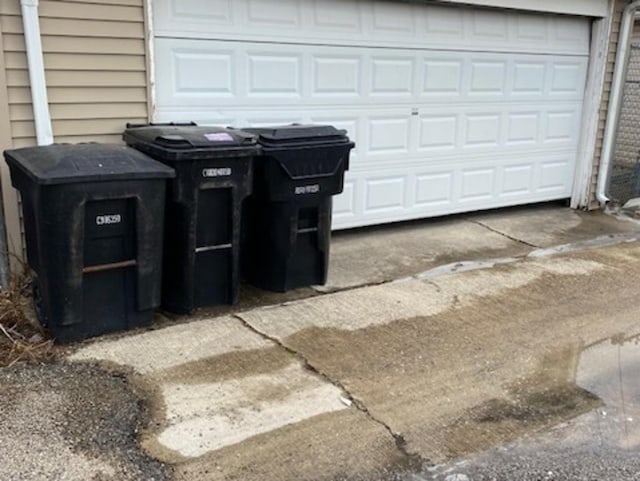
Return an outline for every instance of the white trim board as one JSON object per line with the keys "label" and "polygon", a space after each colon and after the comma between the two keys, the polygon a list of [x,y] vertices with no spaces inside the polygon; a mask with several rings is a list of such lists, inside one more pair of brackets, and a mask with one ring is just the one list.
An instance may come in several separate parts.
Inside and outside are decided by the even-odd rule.
{"label": "white trim board", "polygon": [[592,26],[590,61],[587,73],[587,80],[582,118],[581,130],[571,203],[571,208],[588,208],[590,201],[590,188],[594,167],[594,159],[596,152],[597,135],[600,121],[600,111],[605,84],[605,76],[612,24],[612,17],[616,0],[610,0],[610,11],[607,17],[594,20]]}

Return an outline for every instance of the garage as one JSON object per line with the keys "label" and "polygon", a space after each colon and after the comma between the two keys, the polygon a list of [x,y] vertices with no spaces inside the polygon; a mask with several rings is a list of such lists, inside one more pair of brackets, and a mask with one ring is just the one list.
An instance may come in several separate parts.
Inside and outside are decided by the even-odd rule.
{"label": "garage", "polygon": [[566,198],[571,197],[579,145],[582,110],[589,55],[590,20],[582,17],[416,2],[340,0],[158,0],[153,2],[154,68],[154,121],[193,120],[201,124],[247,126],[292,123],[329,123],[345,129],[357,144],[345,183],[345,192],[334,200],[334,228],[340,229]]}

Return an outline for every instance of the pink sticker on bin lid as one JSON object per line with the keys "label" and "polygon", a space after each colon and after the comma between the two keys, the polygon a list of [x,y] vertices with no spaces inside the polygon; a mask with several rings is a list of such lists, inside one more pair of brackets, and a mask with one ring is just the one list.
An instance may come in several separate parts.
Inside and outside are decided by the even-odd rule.
{"label": "pink sticker on bin lid", "polygon": [[224,132],[216,132],[218,133],[214,133],[204,134],[204,137],[208,140],[212,142],[222,142],[233,141],[234,137],[228,133]]}

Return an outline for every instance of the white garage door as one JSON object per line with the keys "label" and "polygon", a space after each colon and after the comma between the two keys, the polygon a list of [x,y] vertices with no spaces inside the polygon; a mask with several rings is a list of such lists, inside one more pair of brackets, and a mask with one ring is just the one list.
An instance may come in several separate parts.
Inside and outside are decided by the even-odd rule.
{"label": "white garage door", "polygon": [[351,0],[154,0],[156,121],[194,120],[202,124],[250,126],[296,122],[330,123],[346,129],[357,144],[342,195],[335,200],[334,228],[343,228],[564,198],[571,195],[589,50],[589,20],[580,18],[386,1]]}

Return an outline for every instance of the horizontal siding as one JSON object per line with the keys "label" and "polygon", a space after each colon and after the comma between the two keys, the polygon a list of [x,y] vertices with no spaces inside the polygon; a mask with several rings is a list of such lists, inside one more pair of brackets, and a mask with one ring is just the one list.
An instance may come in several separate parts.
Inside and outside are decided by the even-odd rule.
{"label": "horizontal siding", "polygon": [[[89,54],[78,54],[70,55],[62,53],[47,53],[45,60],[45,68],[48,70],[82,70],[113,71],[144,71],[145,67],[145,60],[143,56],[137,55],[121,55],[105,54],[101,55]],[[12,69],[27,69],[26,58],[23,52],[7,52],[5,56],[5,63],[7,68]]]}
{"label": "horizontal siding", "polygon": [[[145,44],[144,39],[95,38],[90,37],[57,36],[47,35],[42,35],[43,48],[46,48],[45,55],[50,53],[73,54],[91,54],[100,55],[107,54],[145,56]],[[25,52],[24,37],[20,34],[6,34],[4,37],[4,44],[5,52]]]}
{"label": "horizontal siding", "polygon": [[[39,13],[44,19],[51,18],[74,19],[89,20],[101,20],[131,22],[143,22],[143,13],[140,9],[140,1],[136,0],[129,2],[114,2],[100,1],[99,3],[82,1],[69,1],[44,0],[39,2]],[[10,16],[20,16],[20,6],[18,2],[3,2],[0,6],[0,14]]]}
{"label": "horizontal siding", "polygon": [[[52,125],[55,139],[61,136],[67,141],[74,138],[84,141],[108,139],[112,141],[118,139],[126,122],[142,122],[148,119],[144,13],[142,0],[86,1],[46,0],[40,2],[40,24]],[[3,33],[7,85],[9,98],[12,136],[22,144],[34,138],[33,116],[19,0],[3,0],[0,4],[0,23]]]}
{"label": "horizontal siding", "polygon": [[[146,117],[131,117],[121,118],[111,119],[82,119],[64,120],[58,119],[53,126],[55,137],[60,136],[99,136],[107,134],[110,135],[116,134],[120,136],[127,122],[140,123],[146,122]],[[12,134],[14,138],[27,138],[35,137],[35,131],[32,121],[24,121],[16,120],[12,122]]]}
{"label": "horizontal siding", "polygon": [[[40,15],[40,28],[42,36],[58,36],[73,37],[77,38],[78,36],[114,38],[117,33],[121,38],[129,38],[136,39],[144,36],[144,27],[142,23],[136,22],[124,22],[93,20],[67,19],[57,18],[48,18]],[[22,22],[20,16],[6,16],[1,20],[3,30],[9,34],[22,34]],[[72,36],[69,32],[73,32]]]}
{"label": "horizontal siding", "polygon": [[[100,111],[97,112],[94,103],[62,104],[53,104],[50,109],[52,116],[59,120],[86,119],[122,119],[123,113],[128,117],[141,118],[145,118],[147,114],[147,107],[146,103],[141,102],[137,103],[109,103],[101,106]],[[33,110],[30,105],[20,104],[10,106],[10,115],[15,121],[33,120]]]}
{"label": "horizontal siding", "polygon": [[[149,119],[148,104],[144,11],[143,0],[41,0],[39,4],[40,23],[48,97],[55,141],[63,143],[96,142],[122,142],[122,132],[127,122],[143,123]],[[0,0],[0,29],[2,33],[2,48],[8,110],[10,136],[5,136],[1,149],[31,146],[36,143],[31,96],[19,0]],[[22,234],[14,221],[12,237],[22,239]],[[11,250],[19,256],[22,252],[22,246],[14,246]],[[8,208],[17,210],[15,205]]]}
{"label": "horizontal siding", "polygon": [[[139,103],[146,95],[146,87],[133,88],[123,87],[104,88],[89,86],[91,87],[78,87],[74,88],[68,87],[52,88],[48,88],[49,98],[55,98],[57,102],[62,104],[87,103],[99,104],[118,103]],[[14,87],[9,89],[9,93],[12,99],[12,103],[22,104],[24,103],[31,104],[31,99],[29,87]]]}

